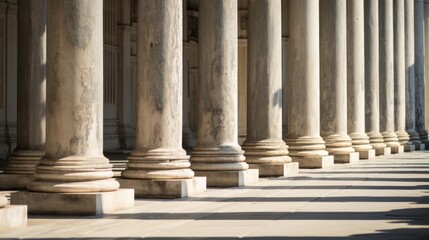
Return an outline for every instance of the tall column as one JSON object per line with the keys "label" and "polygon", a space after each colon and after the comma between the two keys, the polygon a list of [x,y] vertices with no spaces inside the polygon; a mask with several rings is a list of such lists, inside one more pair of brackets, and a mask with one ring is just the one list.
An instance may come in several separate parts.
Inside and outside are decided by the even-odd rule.
{"label": "tall column", "polygon": [[415,28],[415,69],[416,105],[416,130],[419,134],[421,140],[429,149],[428,133],[425,128],[425,109],[424,89],[425,85],[424,80],[424,53],[425,49],[424,42],[424,7],[423,0],[415,0],[414,14]]}
{"label": "tall column", "polygon": [[359,153],[356,153],[352,145],[351,139],[347,134],[347,65],[346,14],[346,1],[340,0],[320,0],[320,98],[320,109],[321,135],[326,143],[326,149],[334,158],[335,163],[347,163],[359,161]]}
{"label": "tall column", "polygon": [[417,151],[425,147],[420,140],[419,135],[416,130],[416,119],[415,90],[415,52],[414,45],[415,47],[414,36],[414,0],[405,0],[404,14],[405,16],[405,57],[406,79],[406,129],[410,136],[410,141],[412,141],[416,147]]}
{"label": "tall column", "polygon": [[394,86],[395,92],[394,101],[395,123],[395,128],[400,144],[404,146],[405,151],[413,151],[415,148],[414,144],[410,141],[410,137],[406,130],[406,86],[405,55],[405,31],[404,27],[405,19],[404,10],[405,4],[404,0],[394,0]]}
{"label": "tall column", "polygon": [[33,174],[38,163],[44,154],[45,134],[45,115],[46,93],[46,0],[19,0],[18,23],[18,67],[17,98],[17,147],[9,158],[4,173],[0,175],[0,189],[25,189],[27,184],[34,179]]}
{"label": "tall column", "polygon": [[331,165],[333,164],[333,156],[329,156],[324,141],[320,136],[320,97],[320,70],[319,37],[319,1],[309,0],[290,0],[289,4],[290,34],[290,45],[288,77],[288,84],[287,88],[288,92],[288,132],[286,138],[286,142],[289,146],[290,155],[293,161],[299,161],[300,167],[309,168],[319,168]]}
{"label": "tall column", "polygon": [[376,151],[376,155],[390,155],[390,148],[386,148],[387,146],[384,142],[383,136],[380,132],[380,118],[379,111],[380,113],[379,96],[379,11],[378,0],[365,0],[364,5],[364,9],[365,17],[364,15],[365,35],[365,97],[365,122],[367,135],[369,136],[370,143]]}
{"label": "tall column", "polygon": [[429,101],[429,0],[424,0],[424,33],[425,43],[424,41],[425,49],[424,69],[425,75],[424,73],[425,83],[425,114],[425,123],[426,131],[429,131],[429,113]]}
{"label": "tall column", "polygon": [[[138,3],[138,40],[137,99],[137,114],[136,147],[128,158],[127,168],[122,172],[123,179],[119,179],[122,187],[127,188],[134,188],[136,196],[165,197],[185,197],[193,193],[194,173],[190,168],[189,158],[182,146],[182,91],[183,87],[182,34],[182,1],[145,0]],[[205,186],[205,178],[197,178],[202,183],[195,186]]]}
{"label": "tall column", "polygon": [[298,163],[285,164],[291,162],[291,158],[288,155],[288,147],[282,139],[282,73],[281,0],[250,0],[248,3],[249,16],[248,29],[248,58],[247,111],[247,138],[243,145],[245,152],[246,161],[251,168],[259,169],[259,176],[286,176],[293,175],[298,173]]}
{"label": "tall column", "polygon": [[244,153],[238,143],[238,116],[237,87],[238,81],[237,70],[238,59],[237,54],[237,1],[225,0],[200,0],[199,5],[199,71],[198,118],[197,142],[191,157],[191,167],[198,176],[206,176],[208,186],[238,186],[257,181],[259,172],[255,169],[248,170],[248,165],[245,161]]}
{"label": "tall column", "polygon": [[364,0],[349,0],[347,3],[347,117],[347,129],[352,141],[352,146],[359,154],[360,159],[372,159],[375,155],[375,151],[370,144],[369,138],[365,132],[365,71],[364,32]]}
{"label": "tall column", "polygon": [[49,45],[47,53],[47,71],[46,148],[46,153],[37,168],[35,174],[36,180],[27,185],[30,192],[20,192],[12,195],[11,201],[17,203],[27,203],[30,213],[51,214],[83,214],[94,215],[125,208],[133,206],[133,190],[126,189],[118,190],[120,184],[112,178],[113,174],[109,160],[103,156],[103,28],[102,16],[103,0],[69,0],[67,1],[48,1],[47,8],[47,41]]}

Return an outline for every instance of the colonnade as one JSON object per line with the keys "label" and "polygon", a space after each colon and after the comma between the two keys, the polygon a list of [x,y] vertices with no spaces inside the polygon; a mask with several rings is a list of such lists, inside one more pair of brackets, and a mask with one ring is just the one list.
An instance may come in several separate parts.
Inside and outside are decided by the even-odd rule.
{"label": "colonnade", "polygon": [[[113,178],[112,166],[103,154],[103,63],[102,0],[47,1],[43,0],[20,0],[19,22],[20,32],[19,44],[18,145],[0,179],[0,185],[28,190],[12,194],[12,203],[28,205],[31,213],[100,214],[133,206],[134,197],[184,197],[204,191],[207,186],[231,187],[251,184],[266,176],[290,176],[298,173],[299,168],[325,168],[337,163],[351,163],[379,155],[424,149],[429,139],[425,129],[424,64],[424,9],[422,0],[289,0],[289,48],[287,94],[282,95],[281,0],[249,0],[248,39],[248,82],[247,137],[242,146],[238,143],[237,88],[237,0],[199,0],[199,76],[197,106],[198,120],[197,143],[189,157],[182,147],[182,96],[183,92],[182,1],[142,0],[138,1],[137,112],[136,147],[128,157],[127,167],[118,179]],[[282,97],[287,98],[287,136],[282,140]],[[20,185],[10,186],[13,181]]]}

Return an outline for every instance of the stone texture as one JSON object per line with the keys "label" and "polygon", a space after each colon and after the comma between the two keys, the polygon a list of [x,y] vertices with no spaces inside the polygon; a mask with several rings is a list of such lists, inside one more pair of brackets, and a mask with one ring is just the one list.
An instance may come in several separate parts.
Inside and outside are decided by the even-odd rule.
{"label": "stone texture", "polygon": [[26,189],[28,184],[36,178],[32,175],[24,174],[0,174],[0,190],[22,190]]}
{"label": "stone texture", "polygon": [[117,180],[120,184],[121,188],[134,189],[135,195],[136,197],[157,198],[182,198],[191,196],[206,191],[206,177],[195,177],[190,179],[154,179],[150,180],[140,179],[130,179],[118,178]]}
{"label": "stone texture", "polygon": [[301,161],[318,162],[314,165],[322,166],[319,161],[330,154],[325,149],[325,142],[320,136],[320,65],[319,42],[319,2],[308,0],[291,0],[289,3],[289,26],[290,40],[287,89],[288,105],[288,113],[286,142],[289,146],[290,155],[293,161],[300,162],[302,168]]}
{"label": "stone texture", "polygon": [[[214,1],[208,0],[201,0],[199,4],[199,82],[197,103],[198,107],[198,120],[197,143],[193,150],[191,157],[191,167],[197,176],[202,176],[206,173],[208,186],[215,184],[225,186],[229,183],[236,187],[239,183],[239,176],[249,175],[245,173],[248,168],[242,149],[238,143],[237,80],[237,53],[237,1],[223,0]],[[233,176],[224,181],[216,182],[220,175]]]}
{"label": "stone texture", "polygon": [[0,232],[2,232],[10,230],[15,228],[26,227],[27,225],[27,206],[23,205],[10,205],[0,208]]}
{"label": "stone texture", "polygon": [[334,163],[355,163],[359,161],[360,156],[359,152],[352,152],[354,153],[344,154],[338,154],[334,155]]}
{"label": "stone texture", "polygon": [[[284,142],[282,138],[282,49],[281,36],[282,32],[281,25],[281,0],[252,0],[248,2],[249,14],[248,41],[247,108],[247,137],[242,147],[245,152],[246,162],[253,165],[260,164],[264,165],[260,169],[259,173],[265,176],[276,176],[276,174],[284,175],[285,163],[291,162],[291,158],[288,155],[288,147]],[[272,169],[272,173],[266,172]],[[270,163],[274,167],[269,167]]]}
{"label": "stone texture", "polygon": [[424,0],[424,30],[425,28],[424,35],[424,40],[425,50],[424,57],[425,55],[424,62],[424,73],[425,71],[424,78],[425,85],[424,89],[425,109],[425,123],[426,131],[429,131],[429,78],[429,46],[429,31],[426,29],[429,29],[429,0]]}
{"label": "stone texture", "polygon": [[379,10],[378,1],[369,0],[365,0],[364,5],[365,45],[365,120],[366,132],[374,149],[379,152],[383,150],[386,146],[384,142],[382,134],[380,132],[380,124],[379,85]]}
{"label": "stone texture", "polygon": [[262,177],[288,177],[295,176],[299,174],[299,163],[297,162],[288,162],[290,163],[278,164],[249,164],[249,168],[252,169],[258,169],[259,171],[259,176]]}
{"label": "stone texture", "polygon": [[302,168],[319,168],[323,169],[332,167],[333,165],[334,167],[334,156],[330,155],[329,156],[317,157],[311,157],[297,158],[293,159],[293,161],[299,162],[299,167]]}
{"label": "stone texture", "polygon": [[207,177],[207,187],[237,187],[244,186],[258,182],[259,176],[259,171],[256,169],[249,169],[245,171],[212,171],[214,170],[208,171],[195,171],[196,176],[203,176]]}
{"label": "stone texture", "polygon": [[119,190],[110,192],[74,193],[54,193],[32,192],[27,191],[15,192],[11,194],[11,204],[26,204],[28,207],[28,212],[31,214],[41,214],[78,215],[99,215],[116,211],[130,208],[134,206],[134,189],[120,189]]}
{"label": "stone texture", "polygon": [[373,159],[376,155],[376,150],[374,149],[370,149],[372,150],[363,151],[359,151],[359,156],[360,154],[359,159],[362,160],[369,160]]}
{"label": "stone texture", "polygon": [[360,152],[360,157],[371,156],[367,154],[374,148],[370,144],[369,138],[365,131],[365,49],[364,44],[365,40],[364,35],[364,1],[360,0],[348,0],[347,3],[347,131],[352,140],[352,146],[356,151]]}

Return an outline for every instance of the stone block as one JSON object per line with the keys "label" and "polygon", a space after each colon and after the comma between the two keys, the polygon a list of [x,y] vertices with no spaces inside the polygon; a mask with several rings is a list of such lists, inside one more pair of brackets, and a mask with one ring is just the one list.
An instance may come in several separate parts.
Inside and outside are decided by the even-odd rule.
{"label": "stone block", "polygon": [[376,156],[381,156],[379,155],[387,156],[391,155],[391,149],[390,147],[386,147],[384,148],[379,148],[375,149],[376,151]]}
{"label": "stone block", "polygon": [[206,190],[206,177],[195,177],[191,179],[165,179],[155,180],[133,179],[118,178],[116,179],[120,184],[121,188],[127,188],[134,189],[135,195],[137,197],[160,198],[182,198],[194,195],[195,194],[203,192]]}
{"label": "stone block", "polygon": [[426,149],[425,144],[421,143],[423,144],[415,144],[416,151],[422,151]]}
{"label": "stone block", "polygon": [[27,225],[27,206],[23,205],[8,205],[0,209],[0,232],[10,230],[16,228],[22,227],[26,227]]}
{"label": "stone block", "polygon": [[359,152],[359,156],[360,160],[370,160],[374,158],[375,158],[376,154],[376,150],[374,149],[369,149],[371,150],[361,151]]}
{"label": "stone block", "polygon": [[254,183],[258,182],[259,178],[259,173],[258,169],[250,169],[242,171],[194,171],[196,176],[203,176],[207,177],[207,187],[234,187],[245,186]]}
{"label": "stone block", "polygon": [[2,173],[4,174],[0,174],[0,190],[25,190],[28,184],[36,178],[32,175],[16,174],[8,174]]}
{"label": "stone block", "polygon": [[30,214],[51,215],[99,215],[116,211],[130,208],[134,206],[134,189],[120,189],[112,192],[80,193],[48,193],[24,191],[16,192],[11,194],[11,204],[26,204],[28,207],[28,211]]}
{"label": "stone block", "polygon": [[407,152],[411,152],[416,150],[416,146],[415,145],[411,145],[407,144],[408,145],[404,145],[404,151]]}
{"label": "stone block", "polygon": [[317,157],[308,158],[310,157],[303,158],[301,157],[292,157],[292,161],[294,162],[298,162],[300,168],[323,168],[321,169],[332,167],[334,164],[334,156],[330,155],[329,156]]}
{"label": "stone block", "polygon": [[404,151],[404,146],[400,145],[402,146],[399,146],[391,147],[391,153],[394,154],[403,153]]}
{"label": "stone block", "polygon": [[354,153],[344,154],[335,154],[334,157],[334,163],[355,163],[359,161],[359,153],[357,152],[352,152]]}
{"label": "stone block", "polygon": [[291,163],[279,164],[249,164],[249,168],[254,169],[258,169],[259,171],[259,177],[287,177],[294,176],[298,175],[299,171],[299,163],[297,162],[289,162]]}

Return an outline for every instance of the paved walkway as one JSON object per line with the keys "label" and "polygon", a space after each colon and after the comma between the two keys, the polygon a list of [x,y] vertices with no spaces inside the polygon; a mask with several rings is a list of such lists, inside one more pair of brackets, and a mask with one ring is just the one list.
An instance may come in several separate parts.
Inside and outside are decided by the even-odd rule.
{"label": "paved walkway", "polygon": [[233,238],[256,239],[296,239],[300,240],[331,239],[429,239],[429,152],[415,152],[394,155],[388,158],[378,158],[374,160],[367,160],[351,165],[339,165],[327,170],[303,170],[300,176],[287,179],[265,179],[254,185],[243,188],[211,189],[204,193],[191,198],[175,200],[136,200],[136,206],[132,209],[98,217],[60,217],[30,216],[28,228],[1,233],[0,237],[44,239],[58,238],[93,239],[126,239],[147,237],[151,239],[229,239]]}

